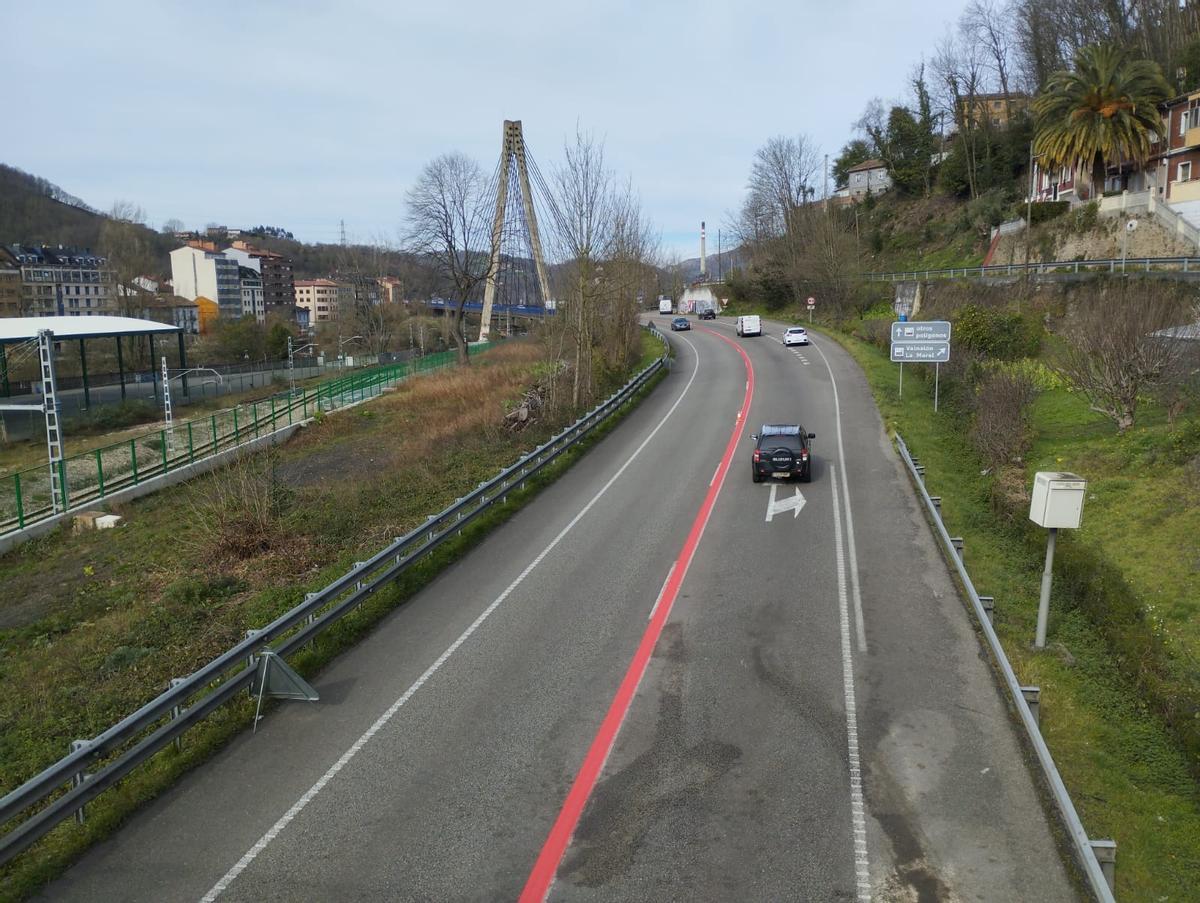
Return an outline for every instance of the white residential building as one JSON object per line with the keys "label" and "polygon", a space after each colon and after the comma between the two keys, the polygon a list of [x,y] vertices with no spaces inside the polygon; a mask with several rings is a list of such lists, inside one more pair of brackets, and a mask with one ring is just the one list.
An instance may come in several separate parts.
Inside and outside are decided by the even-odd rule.
{"label": "white residential building", "polygon": [[207,248],[189,245],[170,252],[174,293],[192,302],[201,296],[217,302],[221,318],[239,319],[243,314],[243,304],[238,263],[218,252]]}
{"label": "white residential building", "polygon": [[262,277],[257,270],[246,266],[238,266],[242,303],[242,316],[253,316],[259,324],[265,324],[265,308]]}

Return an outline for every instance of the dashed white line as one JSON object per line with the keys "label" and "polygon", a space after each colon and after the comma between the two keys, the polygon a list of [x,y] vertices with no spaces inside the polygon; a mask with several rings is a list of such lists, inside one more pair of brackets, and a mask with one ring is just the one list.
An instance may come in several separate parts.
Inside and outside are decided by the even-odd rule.
{"label": "dashed white line", "polygon": [[857,895],[858,903],[870,903],[871,893],[864,798],[862,787],[861,764],[858,738],[857,719],[845,568],[845,561],[841,525],[841,513],[835,468],[831,466],[831,480],[835,529],[835,548],[838,585],[840,635],[847,738],[853,842]]}
{"label": "dashed white line", "polygon": [[[679,396],[660,421],[622,465],[603,486],[554,538],[438,658],[416,680],[267,831],[201,899],[201,903],[213,903],[230,885],[287,826],[397,713],[478,629],[594,506],[623,474],[665,424],[687,395],[698,374],[700,359],[697,353],[693,373]],[[696,351],[692,343],[681,336],[683,341]]]}
{"label": "dashed white line", "polygon": [[855,535],[853,524],[852,512],[842,431],[840,404],[836,380],[828,360],[819,347],[813,346],[824,362],[829,375],[835,404],[835,417],[839,459],[841,466],[841,476],[845,509],[851,583],[855,617],[857,645],[860,652],[866,652],[867,647],[863,617]]}

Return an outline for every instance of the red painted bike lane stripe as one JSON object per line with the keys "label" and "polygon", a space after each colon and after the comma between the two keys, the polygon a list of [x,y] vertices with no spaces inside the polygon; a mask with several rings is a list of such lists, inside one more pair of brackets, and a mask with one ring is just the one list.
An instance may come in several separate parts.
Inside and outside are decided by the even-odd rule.
{"label": "red painted bike lane stripe", "polygon": [[719,333],[703,329],[736,349],[742,358],[748,376],[743,402],[714,479],[695,518],[660,600],[618,689],[528,878],[520,898],[521,903],[541,903],[547,896],[563,857],[613,746],[690,565],[734,456],[748,415],[755,384],[754,370],[749,357],[741,346]]}

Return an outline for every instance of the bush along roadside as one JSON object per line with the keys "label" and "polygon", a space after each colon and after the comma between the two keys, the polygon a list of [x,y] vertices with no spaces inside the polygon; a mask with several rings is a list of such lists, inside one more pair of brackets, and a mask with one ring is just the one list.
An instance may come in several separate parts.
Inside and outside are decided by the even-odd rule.
{"label": "bush along roadside", "polygon": [[[896,368],[878,344],[833,331],[827,334],[848,348],[865,372],[888,431],[899,432],[925,466],[928,491],[942,497],[942,514],[948,529],[966,539],[966,563],[978,589],[996,597],[995,627],[1021,681],[1041,686],[1042,731],[1089,834],[1118,840],[1117,897],[1124,901],[1193,900],[1200,883],[1200,794],[1197,787],[1197,715],[1194,677],[1181,659],[1171,657],[1121,570],[1078,536],[1059,536],[1048,648],[1032,650],[1040,574],[1045,550],[1045,533],[1027,525],[1027,481],[1024,466],[987,467],[962,424],[971,413],[956,404],[932,414],[932,373],[927,384],[913,368],[906,368],[904,398],[898,397]],[[1034,361],[1017,361],[1008,366],[1045,385]],[[998,364],[975,362],[986,373]],[[1025,393],[1026,386],[1003,390]]]}

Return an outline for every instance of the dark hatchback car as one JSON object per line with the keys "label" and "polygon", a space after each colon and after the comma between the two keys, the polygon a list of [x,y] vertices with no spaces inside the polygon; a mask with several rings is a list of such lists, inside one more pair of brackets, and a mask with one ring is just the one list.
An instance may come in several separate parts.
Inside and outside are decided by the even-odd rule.
{"label": "dark hatchback car", "polygon": [[682,331],[691,329],[690,322],[686,317],[677,317],[672,320],[670,329],[673,331]]}
{"label": "dark hatchback car", "polygon": [[755,442],[752,464],[752,480],[757,483],[768,477],[796,477],[805,482],[811,481],[811,440],[815,438],[815,434],[804,430],[802,426],[794,424],[766,424],[761,427],[760,433],[751,437]]}
{"label": "dark hatchback car", "polygon": [[699,320],[715,320],[717,316],[714,308],[706,308],[700,311],[699,316]]}

